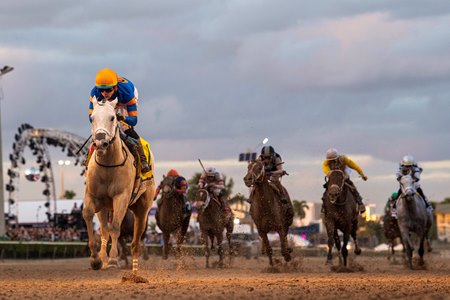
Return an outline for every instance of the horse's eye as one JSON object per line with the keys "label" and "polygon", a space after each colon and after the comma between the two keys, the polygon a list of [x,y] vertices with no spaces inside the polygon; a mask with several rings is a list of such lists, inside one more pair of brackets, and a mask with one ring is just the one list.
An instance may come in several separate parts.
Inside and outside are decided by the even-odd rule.
{"label": "horse's eye", "polygon": [[111,122],[115,120],[113,119],[116,117],[112,116],[111,118]]}

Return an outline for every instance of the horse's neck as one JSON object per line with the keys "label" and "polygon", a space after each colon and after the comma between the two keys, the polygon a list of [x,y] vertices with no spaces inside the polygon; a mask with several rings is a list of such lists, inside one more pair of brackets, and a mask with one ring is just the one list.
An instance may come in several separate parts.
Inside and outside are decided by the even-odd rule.
{"label": "horse's neck", "polygon": [[275,199],[276,196],[274,192],[267,181],[265,180],[261,182],[256,184],[255,183],[254,199],[252,199],[252,203],[256,201],[256,203],[257,203],[263,207],[266,208],[266,204],[271,198]]}

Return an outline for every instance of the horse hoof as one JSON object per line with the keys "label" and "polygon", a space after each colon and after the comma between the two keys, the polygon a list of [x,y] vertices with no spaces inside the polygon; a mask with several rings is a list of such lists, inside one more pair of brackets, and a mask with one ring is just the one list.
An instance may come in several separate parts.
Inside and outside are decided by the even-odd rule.
{"label": "horse hoof", "polygon": [[354,251],[354,252],[356,255],[360,255],[362,251],[360,248],[356,248]]}
{"label": "horse hoof", "polygon": [[165,254],[163,257],[163,260],[167,260],[168,258],[167,254],[166,256]]}
{"label": "horse hoof", "polygon": [[94,270],[98,270],[102,268],[102,263],[101,259],[92,259],[90,265],[91,263],[91,268]]}
{"label": "horse hoof", "polygon": [[119,268],[119,264],[117,260],[110,260],[108,263],[107,267],[105,268],[109,269],[114,268]]}

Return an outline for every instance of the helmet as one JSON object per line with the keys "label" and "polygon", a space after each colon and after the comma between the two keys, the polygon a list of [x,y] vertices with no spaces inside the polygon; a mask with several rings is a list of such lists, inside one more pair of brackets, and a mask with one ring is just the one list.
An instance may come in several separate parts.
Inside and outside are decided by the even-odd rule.
{"label": "helmet", "polygon": [[400,166],[412,166],[416,165],[416,163],[413,156],[409,155],[405,155],[407,156],[404,156],[400,164],[402,165]]}
{"label": "helmet", "polygon": [[174,169],[172,169],[168,171],[167,176],[179,176],[178,172]]}
{"label": "helmet", "polygon": [[116,73],[111,69],[107,68],[101,70],[97,73],[95,81],[95,85],[96,87],[101,89],[110,88],[116,86],[118,81],[118,77]]}
{"label": "helmet", "polygon": [[391,198],[395,199],[396,197],[397,199],[398,193],[396,192],[394,192],[391,194]]}
{"label": "helmet", "polygon": [[208,169],[207,167],[205,171],[206,175],[207,176],[215,176],[215,175],[217,172],[215,168],[213,167],[208,167]]}
{"label": "helmet", "polygon": [[261,156],[264,157],[270,157],[274,155],[275,151],[273,147],[271,146],[264,146],[261,150]]}
{"label": "helmet", "polygon": [[331,148],[327,150],[326,155],[326,159],[329,160],[334,160],[338,158],[339,158],[340,154],[339,156],[338,150],[334,148]]}

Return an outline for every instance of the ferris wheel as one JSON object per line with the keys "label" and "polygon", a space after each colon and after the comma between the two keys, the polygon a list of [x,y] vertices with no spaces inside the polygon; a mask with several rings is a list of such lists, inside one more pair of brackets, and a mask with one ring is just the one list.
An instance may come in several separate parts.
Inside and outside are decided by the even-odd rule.
{"label": "ferris wheel", "polygon": [[[48,201],[44,204],[47,209],[47,216],[50,222],[52,213],[56,213],[56,199],[55,184],[54,177],[50,155],[49,146],[61,148],[62,152],[66,152],[68,157],[75,157],[74,165],[79,165],[83,168],[80,175],[84,175],[85,170],[84,165],[88,150],[88,146],[86,146],[86,139],[75,134],[55,129],[37,128],[25,123],[18,127],[18,131],[15,135],[15,140],[12,146],[13,151],[9,156],[11,166],[8,170],[9,181],[6,185],[6,189],[8,193],[8,216],[11,217],[11,209],[16,203],[21,172],[20,171],[20,166],[25,164],[24,150],[29,148],[36,161],[38,168],[30,168],[25,171],[25,178],[30,181],[41,181],[44,185],[43,194]],[[54,204],[52,209],[49,201],[54,200]]]}

